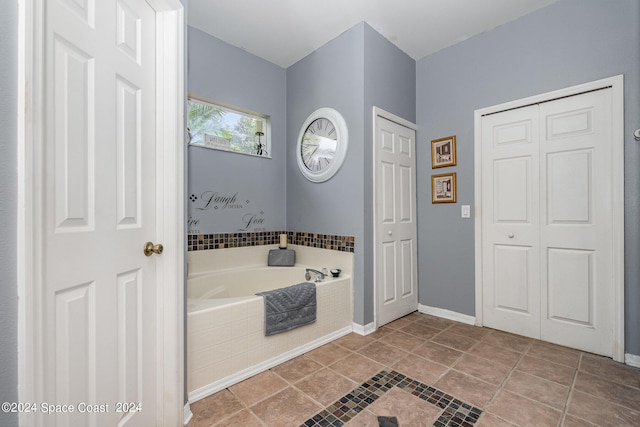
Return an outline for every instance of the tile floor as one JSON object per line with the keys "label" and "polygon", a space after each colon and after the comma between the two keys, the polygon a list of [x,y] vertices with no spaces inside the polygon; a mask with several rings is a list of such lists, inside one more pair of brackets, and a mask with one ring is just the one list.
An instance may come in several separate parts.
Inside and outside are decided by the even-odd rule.
{"label": "tile floor", "polygon": [[395,416],[400,426],[572,426],[640,426],[640,370],[594,355],[490,329],[471,326],[416,312],[380,328],[376,333],[366,336],[350,334],[192,404],[193,417],[187,427],[214,426],[350,426],[378,426],[377,416]]}

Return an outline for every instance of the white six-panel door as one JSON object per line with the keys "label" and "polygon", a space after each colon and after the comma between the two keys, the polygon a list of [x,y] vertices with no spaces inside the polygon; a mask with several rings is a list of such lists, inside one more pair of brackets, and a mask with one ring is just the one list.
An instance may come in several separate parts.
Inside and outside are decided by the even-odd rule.
{"label": "white six-panel door", "polygon": [[539,335],[540,312],[539,271],[540,256],[539,241],[539,192],[537,188],[539,176],[538,106],[531,106],[483,117],[482,125],[482,159],[483,205],[482,212],[483,239],[484,325],[493,327],[528,336]]}
{"label": "white six-panel door", "polygon": [[540,233],[541,261],[541,335],[545,340],[563,344],[612,357],[613,323],[613,275],[612,162],[611,137],[612,133],[611,88],[540,104],[541,129],[540,154],[545,164],[540,183],[541,201],[540,211],[546,216],[541,221]]}
{"label": "white six-panel door", "polygon": [[156,237],[155,78],[156,74],[155,13],[144,0],[52,0],[45,3],[45,94],[46,115],[44,136],[43,231],[41,343],[35,345],[42,358],[41,401],[54,405],[73,405],[74,411],[58,410],[51,414],[38,412],[39,425],[79,426],[140,426],[155,425],[157,356],[156,258],[143,255],[143,243]]}
{"label": "white six-panel door", "polygon": [[375,174],[375,271],[377,318],[378,327],[414,311],[418,308],[417,275],[417,238],[415,193],[416,183],[415,160],[415,130],[378,116],[376,120],[376,128],[374,162]]}
{"label": "white six-panel door", "polygon": [[483,325],[601,354],[611,356],[613,349],[613,247],[614,223],[612,213],[613,201],[611,88],[595,91],[482,117],[482,191]]}

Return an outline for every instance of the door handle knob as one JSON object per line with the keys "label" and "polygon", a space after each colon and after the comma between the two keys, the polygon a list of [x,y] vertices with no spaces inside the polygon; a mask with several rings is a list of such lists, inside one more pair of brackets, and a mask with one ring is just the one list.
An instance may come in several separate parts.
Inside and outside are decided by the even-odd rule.
{"label": "door handle knob", "polygon": [[392,235],[392,231],[390,229],[388,232],[389,237],[390,236]]}
{"label": "door handle knob", "polygon": [[163,245],[161,244],[154,244],[150,241],[145,243],[144,248],[144,253],[146,256],[150,256],[154,253],[159,255],[162,254],[163,250]]}
{"label": "door handle knob", "polygon": [[514,233],[509,233],[508,236],[510,239],[514,238]]}

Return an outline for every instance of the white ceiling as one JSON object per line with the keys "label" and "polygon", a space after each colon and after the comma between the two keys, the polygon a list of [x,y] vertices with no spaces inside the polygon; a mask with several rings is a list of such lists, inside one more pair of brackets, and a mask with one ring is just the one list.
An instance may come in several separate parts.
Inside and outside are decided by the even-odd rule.
{"label": "white ceiling", "polygon": [[188,24],[228,43],[285,68],[293,64],[358,23],[364,21],[414,59],[418,60],[428,55],[553,3],[559,0],[188,0]]}

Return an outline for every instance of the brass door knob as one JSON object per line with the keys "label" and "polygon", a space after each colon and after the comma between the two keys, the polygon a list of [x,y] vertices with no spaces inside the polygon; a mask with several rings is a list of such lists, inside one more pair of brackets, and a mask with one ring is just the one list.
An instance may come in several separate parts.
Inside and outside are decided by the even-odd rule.
{"label": "brass door knob", "polygon": [[159,255],[162,254],[163,250],[163,245],[161,244],[154,244],[150,241],[145,243],[144,248],[144,253],[146,256],[150,256],[154,253]]}

